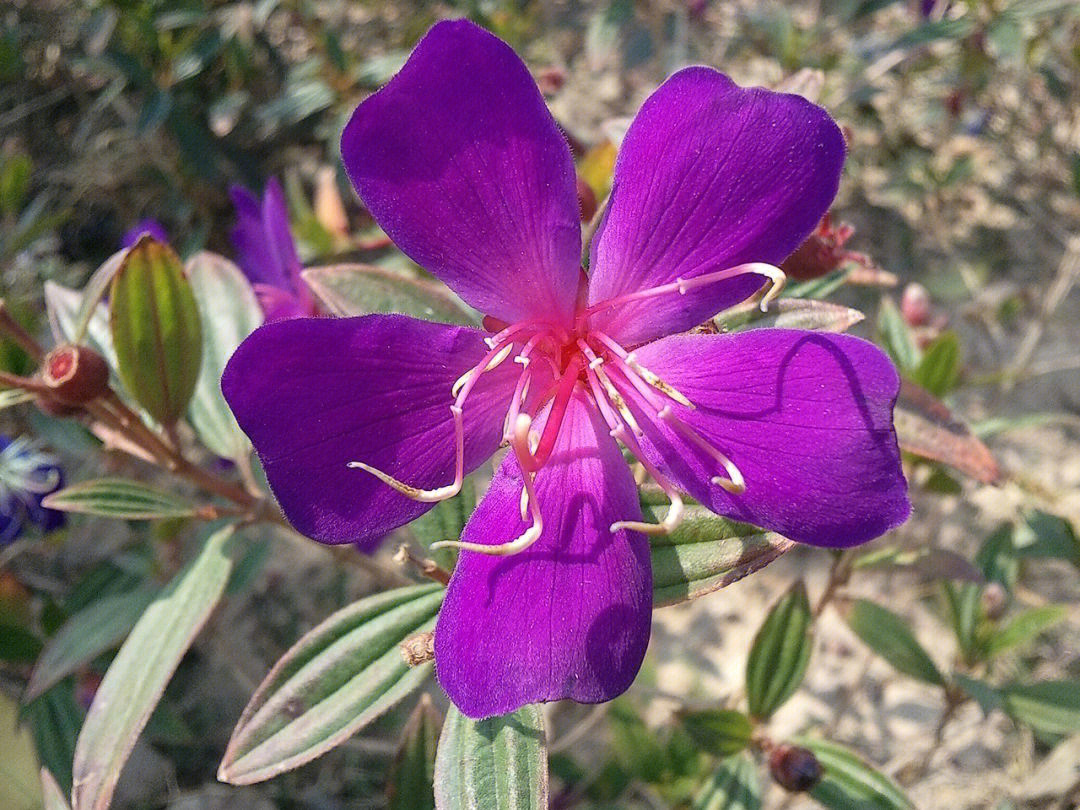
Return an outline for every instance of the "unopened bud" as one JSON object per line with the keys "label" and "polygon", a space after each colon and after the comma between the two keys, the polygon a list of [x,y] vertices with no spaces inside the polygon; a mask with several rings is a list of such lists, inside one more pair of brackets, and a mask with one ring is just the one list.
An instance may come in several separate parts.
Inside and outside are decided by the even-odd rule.
{"label": "unopened bud", "polygon": [[804,792],[810,790],[821,780],[823,773],[821,765],[814,753],[805,748],[784,743],[775,747],[769,757],[769,769],[774,780],[788,792]]}
{"label": "unopened bud", "polygon": [[109,379],[109,369],[103,357],[86,346],[62,345],[49,352],[42,363],[41,378],[53,397],[61,403],[76,406],[88,403],[107,392]]}
{"label": "unopened bud", "polygon": [[581,178],[577,177],[577,193],[579,205],[580,217],[582,222],[590,222],[596,213],[598,205],[596,196],[590,185]]}
{"label": "unopened bud", "polygon": [[1001,618],[1004,614],[1008,599],[1008,595],[1002,584],[998,582],[990,582],[983,591],[981,598],[981,603],[985,615],[990,621],[995,621]]}
{"label": "unopened bud", "polygon": [[928,292],[923,285],[916,283],[910,283],[904,289],[901,300],[900,308],[904,321],[910,326],[914,327],[927,325],[931,318],[931,300]]}
{"label": "unopened bud", "polygon": [[432,632],[424,632],[408,637],[399,645],[405,662],[411,667],[415,667],[434,659],[434,636]]}

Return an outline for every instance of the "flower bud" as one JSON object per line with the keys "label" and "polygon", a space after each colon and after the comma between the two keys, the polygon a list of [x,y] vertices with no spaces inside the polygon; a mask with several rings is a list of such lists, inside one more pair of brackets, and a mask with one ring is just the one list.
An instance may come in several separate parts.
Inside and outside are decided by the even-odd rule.
{"label": "flower bud", "polygon": [[591,187],[582,178],[577,177],[577,193],[579,205],[580,217],[582,222],[590,222],[596,213],[598,205],[596,196]]}
{"label": "flower bud", "polygon": [[812,752],[805,748],[784,743],[776,746],[772,751],[769,758],[769,769],[774,780],[788,792],[804,792],[810,790],[821,780],[823,773],[820,763]]}
{"label": "flower bud", "polygon": [[987,618],[992,621],[998,621],[1003,615],[1007,605],[1008,595],[1002,584],[998,582],[990,582],[983,591],[981,598],[981,602],[984,613]]}
{"label": "flower bud", "polygon": [[90,402],[105,393],[108,388],[109,370],[105,361],[99,354],[84,346],[63,345],[53,349],[44,359],[41,370],[41,378],[55,399],[66,405],[83,405]]}
{"label": "flower bud", "polygon": [[927,325],[931,317],[931,300],[928,292],[923,285],[916,283],[910,283],[904,289],[901,300],[900,309],[905,322],[910,326],[914,327]]}

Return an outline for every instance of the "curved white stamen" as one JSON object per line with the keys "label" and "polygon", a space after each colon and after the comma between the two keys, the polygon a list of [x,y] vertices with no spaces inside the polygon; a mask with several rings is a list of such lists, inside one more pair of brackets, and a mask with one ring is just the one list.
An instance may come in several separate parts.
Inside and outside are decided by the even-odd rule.
{"label": "curved white stamen", "polygon": [[[591,333],[599,340],[636,375],[646,383],[680,404],[693,409],[697,408],[690,400],[677,389],[637,361],[634,352],[626,352],[619,343],[602,332],[596,331]],[[639,390],[640,388],[631,376],[627,375]]]}
{"label": "curved white stamen", "polygon": [[[584,340],[578,339],[577,344],[589,361],[587,374],[595,375],[603,389],[607,398],[618,412],[623,422],[627,424],[636,435],[640,436],[644,433],[626,404],[624,399],[612,383],[603,368],[604,360],[596,355]],[[594,392],[594,398],[598,398],[596,392]]]}
{"label": "curved white stamen", "polygon": [[706,452],[715,460],[723,466],[729,477],[725,479],[719,476],[712,476],[710,482],[733,494],[742,494],[746,489],[745,480],[738,467],[722,452],[698,434],[695,430],[678,419],[671,411],[670,407],[664,407],[657,412],[657,418],[663,420],[683,436]]}

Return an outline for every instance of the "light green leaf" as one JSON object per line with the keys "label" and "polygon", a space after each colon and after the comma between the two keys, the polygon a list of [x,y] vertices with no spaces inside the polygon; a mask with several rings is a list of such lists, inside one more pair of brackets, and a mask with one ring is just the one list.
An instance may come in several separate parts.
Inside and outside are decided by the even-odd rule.
{"label": "light green leaf", "polygon": [[812,617],[805,586],[800,579],[774,604],[756,635],[747,660],[746,685],[748,704],[751,715],[763,719],[767,718],[797,690],[805,674],[813,644],[811,631]]}
{"label": "light green leaf", "polygon": [[1080,732],[1080,680],[1060,680],[1021,685],[1016,684],[1002,687],[1006,711],[1017,721],[1046,734],[1068,734]]}
{"label": "light green leaf", "polygon": [[1027,610],[1017,616],[991,636],[987,643],[987,653],[991,658],[1015,647],[1032,641],[1044,631],[1064,620],[1067,614],[1063,605],[1046,605]]}
{"label": "light green leaf", "polygon": [[78,483],[60,490],[43,499],[43,506],[61,511],[87,514],[118,519],[140,520],[189,517],[194,516],[198,510],[195,504],[171,493],[128,480],[116,478],[103,478]]}
{"label": "light green leaf", "polygon": [[958,335],[951,331],[945,331],[926,348],[918,365],[912,372],[912,379],[928,391],[938,397],[945,396],[955,388],[960,373],[960,343]]}
{"label": "light green leaf", "polygon": [[387,785],[387,799],[389,810],[434,810],[435,804],[433,784],[436,752],[443,720],[427,694],[423,695],[402,730],[400,743],[390,767]]}
{"label": "light green leaf", "polygon": [[824,773],[822,780],[809,794],[816,800],[832,810],[909,810],[915,806],[891,779],[872,767],[856,754],[843,746],[810,737],[799,737],[792,742],[811,750],[819,761]]}
{"label": "light green leaf", "polygon": [[475,326],[474,319],[444,286],[435,281],[418,277],[403,270],[362,264],[340,264],[306,269],[302,275],[313,293],[331,314],[344,317],[378,313],[403,313],[420,319]]}
{"label": "light green leaf", "polygon": [[723,761],[712,777],[703,787],[694,799],[693,810],[759,810],[762,804],[761,789],[756,767],[752,759],[746,755],[739,755]]}
{"label": "light green leaf", "polygon": [[888,297],[882,297],[878,319],[878,330],[883,340],[884,347],[901,371],[910,374],[918,367],[922,359],[922,355],[915,341],[912,333],[892,299]]}
{"label": "light green leaf", "polygon": [[171,248],[144,236],[124,256],[112,279],[109,309],[110,324],[120,378],[126,389],[157,423],[171,425],[185,412],[193,394],[201,364],[202,342],[200,317],[192,290],[179,259]]}
{"label": "light green leaf", "polygon": [[237,423],[222,394],[221,379],[226,364],[240,343],[263,322],[263,313],[250,284],[241,271],[231,262],[217,254],[201,252],[189,259],[185,268],[198,309],[202,328],[202,358],[194,393],[189,408],[189,419],[200,440],[216,455],[242,463],[251,450],[250,442]]}
{"label": "light green leaf", "polygon": [[847,619],[850,627],[872,650],[884,658],[899,672],[933,685],[944,686],[944,679],[936,665],[916,639],[903,619],[884,608],[866,600],[858,600],[853,605]]}
{"label": "light green leaf", "polygon": [[546,810],[548,802],[547,747],[542,713],[532,704],[510,714],[478,721],[466,717],[453,707],[449,710],[439,742],[435,768],[435,799],[438,810]]}
{"label": "light green leaf", "polygon": [[76,745],[73,770],[72,810],[107,810],[123,765],[181,659],[215,607],[225,587],[232,565],[224,549],[235,528],[228,525],[210,535],[197,557],[175,577],[143,614],[108,669],[88,713]]}
{"label": "light green leaf", "polygon": [[431,664],[409,668],[398,645],[412,635],[432,630],[445,590],[435,584],[400,588],[360,600],[339,611],[301,638],[276,664],[252,696],[234,730],[217,774],[220,780],[234,784],[250,784],[268,779],[316,758],[347,739],[421,685],[431,671]]}
{"label": "light green leaf", "polygon": [[[721,518],[701,507],[688,504],[682,524],[670,535],[650,537],[650,552],[653,575],[654,606],[659,607],[676,604],[714,592],[769,564],[790,549],[795,544],[778,535],[759,530]],[[647,519],[659,520],[664,512],[646,504],[642,507]]]}
{"label": "light green leaf", "polygon": [[155,597],[155,589],[142,588],[133,591],[106,596],[73,616],[49,639],[35,664],[24,698],[30,701],[107,650],[120,643]]}
{"label": "light green leaf", "polygon": [[698,711],[688,711],[679,715],[679,719],[685,729],[698,748],[718,757],[727,757],[742,751],[748,746],[753,730],[750,719],[740,711],[725,709],[711,709]]}

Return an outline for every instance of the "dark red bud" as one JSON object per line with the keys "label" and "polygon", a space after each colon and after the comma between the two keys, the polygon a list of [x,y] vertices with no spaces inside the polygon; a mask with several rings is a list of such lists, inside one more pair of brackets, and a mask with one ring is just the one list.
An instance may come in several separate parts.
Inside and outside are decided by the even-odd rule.
{"label": "dark red bud", "polygon": [[590,222],[596,213],[598,204],[595,194],[590,185],[578,176],[577,181],[577,193],[579,205],[580,217],[582,222]]}
{"label": "dark red bud", "polygon": [[985,588],[981,597],[981,601],[984,613],[989,620],[995,621],[1000,619],[1004,615],[1008,600],[1008,595],[1002,584],[998,582],[990,582]]}
{"label": "dark red bud", "polygon": [[904,289],[901,300],[900,309],[905,322],[910,326],[914,327],[927,325],[930,321],[932,312],[930,296],[925,287],[917,283],[910,283]]}
{"label": "dark red bud", "polygon": [[50,390],[53,397],[61,403],[76,406],[88,403],[105,393],[108,389],[109,371],[107,363],[99,354],[84,346],[63,345],[52,350],[45,358],[42,365],[41,374],[42,381]]}
{"label": "dark red bud", "polygon": [[831,243],[824,237],[818,234],[812,234],[786,259],[780,264],[780,268],[791,280],[802,281],[817,278],[825,275],[838,267],[841,260]]}
{"label": "dark red bud", "polygon": [[536,77],[536,81],[539,88],[544,95],[551,95],[559,91],[565,83],[566,78],[566,74],[560,67],[554,66],[547,66],[538,71]]}
{"label": "dark red bud", "polygon": [[774,780],[788,792],[804,792],[810,790],[821,780],[823,773],[820,763],[812,752],[805,748],[788,744],[780,744],[773,749],[769,758],[769,769]]}

